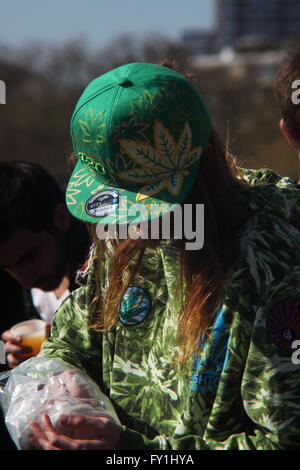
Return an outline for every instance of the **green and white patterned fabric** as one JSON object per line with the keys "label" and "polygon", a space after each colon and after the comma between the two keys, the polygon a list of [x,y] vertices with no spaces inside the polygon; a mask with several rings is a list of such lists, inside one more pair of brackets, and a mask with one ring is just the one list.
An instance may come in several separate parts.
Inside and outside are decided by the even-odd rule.
{"label": "green and white patterned fabric", "polygon": [[[227,277],[223,304],[215,315],[215,322],[210,336],[204,347],[202,357],[194,355],[181,372],[173,362],[180,311],[180,299],[176,298],[175,291],[179,274],[179,251],[174,241],[162,241],[159,248],[146,250],[141,269],[125,295],[120,310],[120,321],[110,332],[102,334],[89,329],[91,318],[89,306],[93,293],[95,267],[91,264],[82,286],[67,299],[55,316],[52,335],[44,344],[41,355],[51,358],[60,358],[79,367],[95,380],[106,395],[111,399],[124,429],[118,449],[173,449],[180,450],[203,449],[279,449],[300,448],[300,365],[293,360],[293,342],[300,338],[300,194],[296,186],[279,178],[273,185],[267,183],[251,187],[239,195],[242,204],[251,210],[251,215],[239,235],[240,241],[235,263]],[[104,290],[107,285],[107,259],[101,272],[101,284]],[[259,176],[266,180],[263,173]]]}

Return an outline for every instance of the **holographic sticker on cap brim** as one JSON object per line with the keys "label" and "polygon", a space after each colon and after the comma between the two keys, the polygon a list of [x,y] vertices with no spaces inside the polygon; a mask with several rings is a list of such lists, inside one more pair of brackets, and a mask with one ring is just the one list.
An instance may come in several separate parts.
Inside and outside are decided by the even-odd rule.
{"label": "holographic sticker on cap brim", "polygon": [[116,211],[119,205],[119,193],[114,190],[102,190],[89,198],[86,203],[85,208],[88,215],[92,217],[101,218],[106,216]]}

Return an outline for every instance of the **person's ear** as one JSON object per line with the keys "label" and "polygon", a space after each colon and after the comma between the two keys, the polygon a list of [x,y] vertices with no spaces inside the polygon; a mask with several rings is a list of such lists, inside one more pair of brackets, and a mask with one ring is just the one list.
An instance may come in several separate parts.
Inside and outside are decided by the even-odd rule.
{"label": "person's ear", "polygon": [[71,217],[72,217],[65,204],[61,203],[58,203],[55,209],[53,219],[53,224],[58,230],[62,232],[66,232],[70,227],[71,223]]}
{"label": "person's ear", "polygon": [[294,141],[290,135],[290,134],[285,123],[284,119],[281,119],[279,124],[281,131],[289,145],[294,148],[297,149],[299,149],[298,148]]}

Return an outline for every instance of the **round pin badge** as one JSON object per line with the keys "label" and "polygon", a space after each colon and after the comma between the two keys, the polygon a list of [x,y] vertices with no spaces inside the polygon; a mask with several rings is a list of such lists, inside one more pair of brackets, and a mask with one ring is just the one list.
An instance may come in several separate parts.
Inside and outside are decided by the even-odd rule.
{"label": "round pin badge", "polygon": [[135,286],[130,286],[126,291],[121,302],[119,318],[122,323],[127,326],[132,326],[136,325],[140,323],[147,317],[151,310],[151,298],[147,291],[141,287]]}
{"label": "round pin badge", "polygon": [[116,211],[119,205],[119,192],[112,190],[103,190],[90,197],[86,203],[85,208],[87,214],[92,217],[98,218],[106,216]]}

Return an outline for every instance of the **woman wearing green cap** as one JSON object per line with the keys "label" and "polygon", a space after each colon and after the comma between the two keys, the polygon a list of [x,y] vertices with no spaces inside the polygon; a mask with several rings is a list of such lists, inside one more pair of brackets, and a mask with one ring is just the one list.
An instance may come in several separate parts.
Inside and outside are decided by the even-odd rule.
{"label": "woman wearing green cap", "polygon": [[[198,90],[186,77],[166,67],[144,63],[126,65],[113,70],[91,82],[80,97],[72,118],[71,128],[74,147],[78,160],[67,189],[67,205],[74,216],[91,224],[95,242],[89,262],[78,278],[82,285],[63,305],[56,315],[51,337],[45,342],[40,356],[62,360],[85,371],[112,401],[121,425],[106,419],[73,414],[60,417],[67,432],[58,432],[45,414],[41,424],[33,423],[31,445],[38,449],[177,449],[284,449],[300,447],[300,369],[297,348],[300,337],[300,308],[299,191],[290,185],[263,184],[251,187],[242,181],[239,171],[212,128],[209,117]],[[185,215],[183,235],[178,238],[178,220],[171,224],[170,237],[136,239],[133,235],[144,234],[144,227],[164,218],[179,205]],[[201,249],[187,248],[188,230],[200,205],[204,205],[204,222],[196,218],[196,225],[201,222],[204,238]],[[117,228],[117,239],[108,241],[103,239],[106,224]],[[131,236],[120,236],[128,226],[132,228]]]}

